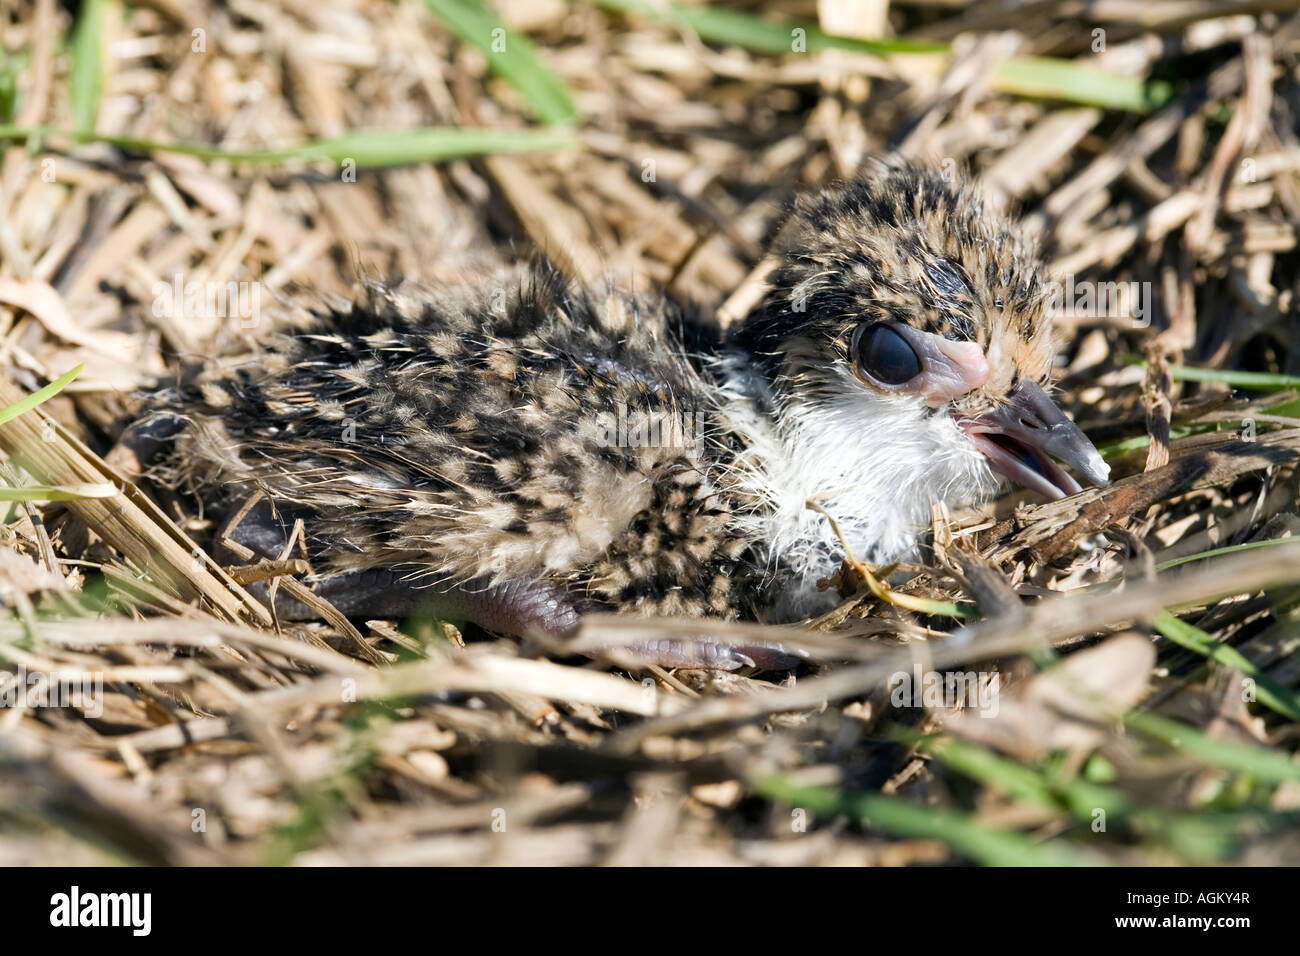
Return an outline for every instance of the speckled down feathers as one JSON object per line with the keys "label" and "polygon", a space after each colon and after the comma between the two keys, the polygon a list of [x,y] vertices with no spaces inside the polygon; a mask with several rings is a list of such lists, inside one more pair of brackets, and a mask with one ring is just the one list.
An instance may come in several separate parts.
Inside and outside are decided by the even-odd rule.
{"label": "speckled down feathers", "polygon": [[[234,366],[211,367],[191,386],[154,397],[155,413],[186,422],[160,475],[213,488],[231,505],[255,489],[304,519],[311,558],[320,575],[370,568],[398,569],[433,586],[540,579],[568,590],[578,606],[696,615],[796,617],[826,608],[822,583],[843,556],[837,534],[805,502],[815,498],[834,516],[858,555],[883,562],[906,554],[937,500],[962,503],[991,493],[997,479],[949,415],[866,387],[853,373],[848,341],[860,323],[888,319],[984,346],[993,373],[983,387],[957,401],[953,412],[974,415],[995,405],[1024,377],[1047,381],[1053,346],[1039,262],[1014,227],[937,173],[896,163],[874,165],[861,179],[800,199],[774,244],[778,258],[764,301],[722,342],[668,297],[579,288],[547,266],[506,270],[460,287],[369,286],[353,305],[322,309],[298,334],[282,336]],[[666,441],[655,427],[675,427]]]}
{"label": "speckled down feathers", "polygon": [[993,373],[986,385],[964,399],[971,407],[998,403],[1024,376],[1044,384],[1051,370],[1054,351],[1042,266],[1032,245],[1010,220],[987,209],[978,191],[951,181],[940,172],[904,163],[871,162],[858,179],[798,198],[774,245],[781,258],[770,280],[774,291],[746,322],[739,340],[756,352],[776,349],[795,331],[847,359],[852,331],[864,320],[894,320],[953,339],[978,342],[986,350]]}
{"label": "speckled down feathers", "polygon": [[[313,325],[232,366],[212,369],[182,395],[162,403],[160,414],[183,413],[187,424],[169,461],[235,500],[258,488],[281,508],[307,512],[306,531],[317,572],[327,574],[368,567],[401,567],[430,585],[546,577],[568,586],[588,605],[640,608],[668,613],[733,614],[737,603],[735,565],[745,545],[729,531],[730,503],[709,482],[710,459],[703,434],[694,433],[707,401],[702,382],[676,343],[671,327],[690,319],[669,299],[584,291],[543,266],[508,270],[472,286],[429,289],[371,284],[352,307],[322,311]],[[626,422],[686,422],[677,444],[639,439]]]}

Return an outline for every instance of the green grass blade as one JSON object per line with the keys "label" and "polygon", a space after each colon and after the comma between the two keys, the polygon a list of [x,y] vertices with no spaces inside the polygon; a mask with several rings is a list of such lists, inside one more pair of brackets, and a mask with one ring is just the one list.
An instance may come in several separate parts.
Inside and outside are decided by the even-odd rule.
{"label": "green grass blade", "polygon": [[911,608],[922,613],[937,616],[950,617],[958,619],[977,619],[979,615],[978,608],[973,605],[935,599],[921,598],[909,595],[912,601]]}
{"label": "green grass blade", "polygon": [[109,6],[108,0],[83,0],[72,39],[71,51],[72,63],[69,85],[70,108],[76,128],[83,131],[93,131],[97,120],[107,67],[104,57],[104,26]]}
{"label": "green grass blade", "polygon": [[1125,724],[1136,731],[1160,741],[1172,748],[1223,769],[1248,775],[1270,783],[1279,783],[1290,780],[1300,780],[1300,765],[1294,762],[1289,754],[1231,741],[1213,739],[1193,727],[1155,714],[1134,712],[1125,717]]}
{"label": "green grass blade", "polygon": [[84,369],[84,365],[79,365],[44,387],[20,400],[0,410],[0,425],[5,423],[36,407],[55,395],[72,382],[80,373]]}
{"label": "green grass blade", "polygon": [[[1214,766],[1274,783],[1290,780],[1300,780],[1300,763],[1295,763],[1287,753],[1210,738],[1192,726],[1148,712],[1130,711],[1123,719],[1125,725],[1172,748]],[[1060,658],[1053,651],[1038,663],[1041,668]]]}
{"label": "green grass blade", "polygon": [[1135,805],[1129,795],[1114,787],[1097,784],[1081,778],[1058,779],[1041,768],[1028,766],[962,740],[941,735],[923,737],[910,730],[901,729],[892,735],[931,755],[950,768],[1007,796],[1033,802],[1050,809],[1062,809],[1062,802],[1079,821],[1092,824],[1101,810],[1108,822],[1125,821],[1137,831],[1163,839],[1177,852],[1195,862],[1211,862],[1229,855],[1243,837],[1295,827],[1297,819],[1296,813],[1226,812],[1201,808],[1188,813]]}
{"label": "green grass blade", "polygon": [[563,81],[539,59],[530,42],[520,33],[507,31],[494,11],[477,0],[425,0],[426,7],[463,41],[479,49],[487,59],[492,70],[512,84],[523,96],[538,119],[549,124],[570,122],[578,117],[577,107]]}
{"label": "green grass blade", "polygon": [[162,152],[193,156],[208,161],[222,160],[255,164],[279,165],[292,162],[328,161],[338,165],[350,160],[359,168],[375,168],[488,154],[550,151],[579,148],[582,142],[571,134],[558,131],[431,127],[408,129],[357,130],[332,139],[314,141],[292,147],[234,150],[201,144],[167,143],[127,136],[89,134],[43,127],[0,126],[0,140],[38,140],[49,137],[68,137],[79,142],[104,142],[132,152],[149,153]]}
{"label": "green grass blade", "polygon": [[1076,866],[1097,865],[1105,861],[1063,843],[1042,843],[1018,833],[981,824],[969,815],[951,810],[920,805],[901,798],[870,792],[845,793],[835,788],[797,785],[781,774],[752,781],[753,789],[762,796],[824,815],[842,814],[902,836],[941,840],[963,855],[982,863],[999,866]]}
{"label": "green grass blade", "polygon": [[616,13],[631,13],[675,24],[689,29],[705,41],[723,44],[735,44],[760,53],[775,55],[795,52],[796,30],[801,30],[807,53],[831,48],[871,54],[945,52],[950,48],[944,43],[906,38],[865,39],[830,35],[813,24],[797,22],[777,22],[714,7],[666,3],[649,0],[595,0],[596,5]]}
{"label": "green grass blade", "polygon": [[1213,549],[1160,563],[1156,565],[1156,571],[1160,573],[1179,566],[1232,553],[1241,552],[1262,548],[1289,545],[1300,545],[1300,537],[1270,539]]}
{"label": "green grass blade", "polygon": [[406,130],[364,130],[354,131],[333,139],[320,141],[281,151],[282,160],[317,161],[325,160],[338,164],[349,158],[362,168],[398,165],[484,154],[555,150],[578,147],[581,141],[570,134],[550,131],[432,127]]}
{"label": "green grass blade", "polygon": [[[1172,381],[1207,382],[1214,382],[1247,389],[1266,391],[1300,388],[1300,376],[1288,375],[1277,373],[1200,368],[1182,365],[1169,365],[1169,371]],[[1126,364],[1146,368],[1147,364],[1145,360],[1137,356],[1130,355],[1124,359]]]}
{"label": "green grass blade", "polygon": [[993,85],[1000,91],[1022,96],[1060,100],[1111,109],[1146,112],[1166,102],[1171,96],[1171,90],[1167,84],[1148,83],[1141,79],[1107,72],[1067,60],[1036,57],[1016,57],[1003,61],[993,75]]}
{"label": "green grass blade", "polygon": [[[811,23],[774,21],[713,7],[666,3],[659,0],[594,0],[597,6],[619,13],[633,13],[690,29],[704,41],[722,44],[736,44],[758,53],[779,55],[797,52],[796,38],[801,35],[804,52],[812,53],[831,48],[878,55],[906,53],[949,53],[948,44],[903,37],[868,39],[830,35]],[[1105,72],[1070,60],[1022,57],[1008,59],[995,71],[992,81],[996,89],[1017,95],[1056,99],[1106,108],[1146,112],[1167,100],[1172,92],[1166,84],[1148,84],[1144,79]]]}
{"label": "green grass blade", "polygon": [[1183,621],[1163,609],[1152,618],[1156,629],[1169,640],[1225,666],[1239,670],[1255,682],[1258,701],[1276,712],[1294,721],[1300,721],[1300,695],[1275,681],[1233,647],[1216,641],[1210,634]]}
{"label": "green grass blade", "polygon": [[930,754],[955,770],[983,783],[1010,797],[1027,800],[1056,809],[1066,806],[1078,817],[1087,820],[1095,809],[1102,809],[1109,815],[1120,815],[1129,809],[1129,800],[1118,790],[1077,779],[1058,783],[1048,780],[1040,770],[999,755],[987,749],[956,738],[942,735],[921,736],[909,731],[901,731],[894,735],[901,740],[912,742],[921,752]]}
{"label": "green grass blade", "polygon": [[1280,417],[1293,418],[1300,417],[1300,399],[1294,399],[1275,406],[1266,408],[1268,414]]}
{"label": "green grass blade", "polygon": [[19,111],[20,105],[20,79],[29,68],[30,58],[26,50],[7,52],[0,46],[0,124],[13,122]]}
{"label": "green grass blade", "polygon": [[1176,381],[1207,382],[1215,382],[1224,383],[1232,386],[1257,390],[1276,390],[1300,387],[1300,376],[1295,376],[1273,373],[1229,370],[1206,369],[1172,364],[1169,369],[1172,379]]}
{"label": "green grass blade", "polygon": [[[1150,435],[1140,435],[1103,445],[1098,447],[1098,452],[1106,459],[1132,451],[1148,447],[1150,443]],[[1175,426],[1170,430],[1170,440],[1177,440],[1194,435],[1215,431],[1227,425],[1229,423],[1205,423],[1201,424]]]}
{"label": "green grass blade", "polygon": [[40,502],[108,498],[113,497],[120,493],[120,489],[111,483],[85,483],[51,486],[40,485],[11,488],[7,487],[0,487],[0,502]]}
{"label": "green grass blade", "polygon": [[[1190,424],[1174,426],[1170,432],[1170,441],[1176,441],[1192,436],[1238,427],[1242,422],[1222,421],[1221,422]],[[1096,447],[1103,458],[1109,458],[1149,447],[1151,439],[1149,435],[1140,435]],[[1269,414],[1275,414],[1271,409]]]}
{"label": "green grass blade", "polygon": [[[1181,381],[1214,381],[1240,387],[1268,391],[1289,390],[1300,383],[1300,377],[1268,373],[1193,368],[1185,366],[1170,366],[1171,379]],[[1140,435],[1097,447],[1103,458],[1109,458],[1150,446],[1150,435]],[[1171,429],[1170,438],[1176,440],[1198,434],[1239,426],[1241,422],[1223,421],[1222,422],[1179,425]],[[1294,400],[1263,409],[1270,415],[1282,418],[1300,417],[1300,400]],[[1142,360],[1129,360],[1128,364],[1146,366]],[[1248,414],[1243,416],[1242,422],[1249,418]]]}

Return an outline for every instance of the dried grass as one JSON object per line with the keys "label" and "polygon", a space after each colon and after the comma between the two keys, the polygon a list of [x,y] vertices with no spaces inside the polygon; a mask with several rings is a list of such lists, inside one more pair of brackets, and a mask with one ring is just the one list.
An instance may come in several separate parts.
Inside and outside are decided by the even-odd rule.
{"label": "dried grass", "polygon": [[[0,427],[7,484],[116,483],[121,495],[11,508],[0,541],[0,675],[102,676],[102,714],[65,706],[0,710],[0,861],[206,863],[812,863],[1300,861],[1298,726],[1287,710],[1300,684],[1296,545],[1248,547],[1296,533],[1300,408],[1293,391],[1299,371],[1300,23],[1288,3],[1106,3],[1079,21],[1039,4],[1031,20],[1017,5],[779,1],[760,13],[834,26],[889,21],[908,36],[952,44],[952,55],[875,56],[845,50],[778,56],[703,41],[676,21],[617,13],[636,4],[501,1],[497,9],[563,79],[582,115],[576,148],[349,172],[347,146],[372,159],[395,147],[350,131],[447,127],[527,132],[530,104],[414,0],[100,3],[102,32],[81,33],[53,0],[14,0],[1,15],[0,107],[8,80],[20,91],[0,169],[0,407],[82,362],[87,370],[62,395]],[[789,680],[574,664],[573,648],[500,641],[431,621],[279,624],[238,583],[300,570],[289,555],[277,566],[225,570],[205,555],[216,529],[181,498],[133,484],[129,455],[112,450],[137,388],[176,365],[240,351],[258,330],[215,315],[174,318],[152,305],[172,279],[259,284],[264,324],[290,320],[303,295],[345,294],[365,271],[435,280],[541,248],[574,276],[661,285],[734,318],[761,286],[763,237],[789,193],[851,171],[869,154],[895,150],[980,179],[993,201],[1022,208],[1060,276],[1151,285],[1149,323],[1079,309],[1063,318],[1063,401],[1110,456],[1118,482],[1045,506],[1012,497],[973,514],[937,514],[927,563],[899,569],[873,590],[847,572],[845,605],[810,628],[708,625],[719,640],[776,639],[811,661]],[[1010,696],[996,734],[952,736],[977,719],[946,708],[892,708],[886,681],[897,671],[993,668]],[[1047,56],[1167,84],[1165,100],[1149,113],[1018,97],[1034,58]],[[592,618],[577,646],[608,647],[701,625]],[[334,150],[251,162],[151,150],[147,142],[253,152],[323,140]],[[1269,372],[1242,392],[1195,370]],[[969,615],[963,621],[907,609],[920,600]],[[1066,654],[1059,687],[1031,675]],[[34,133],[78,128],[92,117],[101,138]],[[791,807],[812,813],[810,826],[792,828]],[[99,55],[102,83],[77,66]],[[1223,556],[1165,568],[1216,548]],[[822,826],[843,815],[864,826]]]}

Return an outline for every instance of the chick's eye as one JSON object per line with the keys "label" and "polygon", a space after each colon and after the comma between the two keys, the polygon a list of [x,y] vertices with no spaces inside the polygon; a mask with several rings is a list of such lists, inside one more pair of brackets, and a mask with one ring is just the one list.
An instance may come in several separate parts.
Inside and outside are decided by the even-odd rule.
{"label": "chick's eye", "polygon": [[920,360],[910,344],[898,331],[884,324],[873,324],[862,329],[857,336],[855,351],[855,359],[860,369],[877,381],[886,385],[901,385],[913,379],[922,372]]}

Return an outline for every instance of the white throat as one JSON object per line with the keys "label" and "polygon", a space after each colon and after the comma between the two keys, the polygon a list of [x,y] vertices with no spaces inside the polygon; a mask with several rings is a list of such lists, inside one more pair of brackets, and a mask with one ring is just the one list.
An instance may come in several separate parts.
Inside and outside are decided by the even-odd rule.
{"label": "white throat", "polygon": [[730,429],[743,439],[746,449],[737,456],[727,477],[751,507],[740,519],[749,533],[766,544],[769,566],[778,578],[768,583],[779,595],[774,617],[785,622],[828,611],[839,601],[834,589],[819,591],[816,583],[834,573],[843,561],[844,550],[827,518],[806,506],[812,499],[831,515],[858,559],[877,564],[904,558],[913,549],[918,533],[930,524],[932,502],[961,503],[988,496],[998,484],[985,460],[947,413],[929,413],[919,401],[873,393],[846,372],[834,398],[812,405],[790,400],[771,417],[760,409],[775,401],[765,380],[753,371],[746,356],[731,352],[722,359],[722,412]]}

